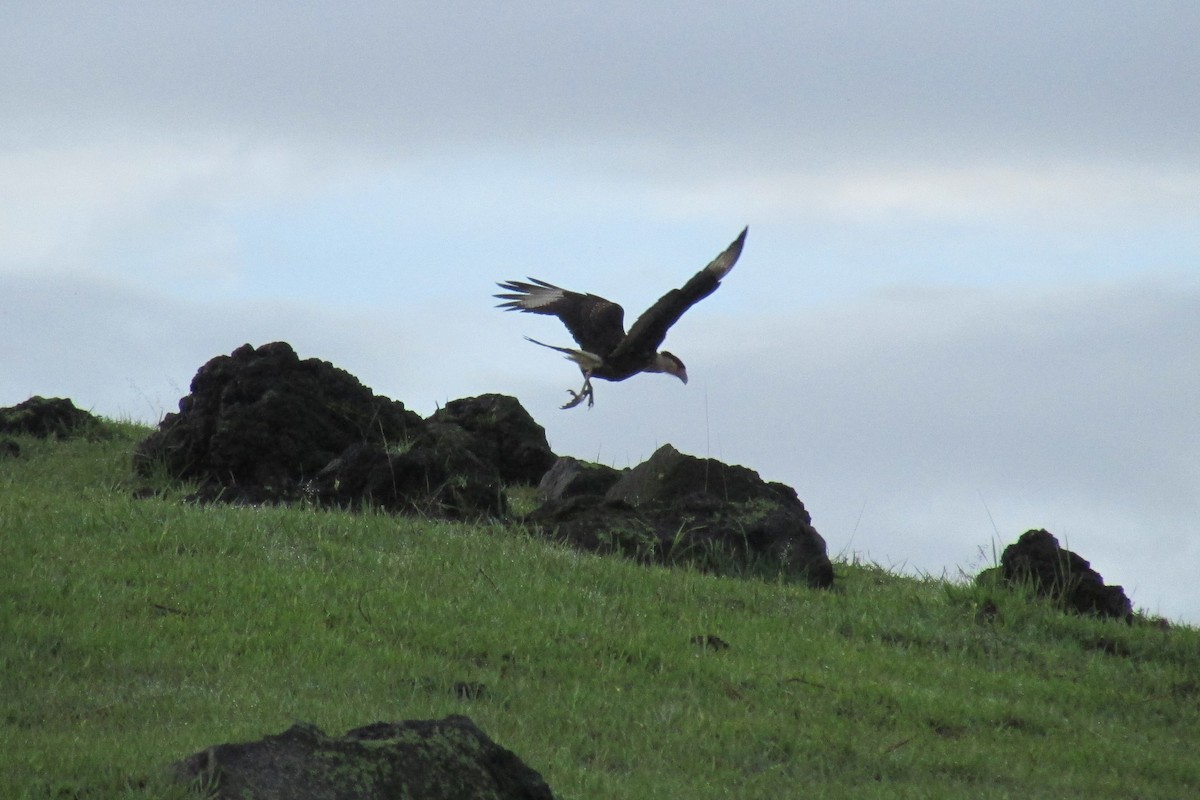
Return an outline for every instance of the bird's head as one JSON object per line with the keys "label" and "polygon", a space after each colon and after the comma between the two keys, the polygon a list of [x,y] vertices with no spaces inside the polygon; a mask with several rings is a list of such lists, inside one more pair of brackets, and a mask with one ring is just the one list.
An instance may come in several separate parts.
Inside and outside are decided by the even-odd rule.
{"label": "bird's head", "polygon": [[657,354],[656,359],[656,363],[657,371],[663,372],[673,375],[679,379],[685,384],[688,382],[688,378],[685,366],[681,360],[673,354],[669,352],[664,351]]}

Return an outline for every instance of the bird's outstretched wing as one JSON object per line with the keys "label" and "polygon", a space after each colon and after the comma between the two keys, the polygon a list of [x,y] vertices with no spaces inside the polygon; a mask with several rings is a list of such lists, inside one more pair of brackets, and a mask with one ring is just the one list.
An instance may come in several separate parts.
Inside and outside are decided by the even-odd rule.
{"label": "bird's outstretched wing", "polygon": [[601,357],[607,356],[625,337],[622,306],[598,296],[570,291],[530,277],[529,282],[509,281],[496,284],[509,292],[493,295],[506,302],[498,304],[499,308],[556,316],[560,319],[583,350]]}
{"label": "bird's outstretched wing", "polygon": [[681,288],[672,290],[663,296],[637,319],[625,337],[613,352],[612,357],[616,359],[625,354],[654,353],[663,342],[671,326],[692,306],[716,290],[721,280],[733,267],[741,253],[748,230],[747,226],[728,247],[711,262],[697,273]]}

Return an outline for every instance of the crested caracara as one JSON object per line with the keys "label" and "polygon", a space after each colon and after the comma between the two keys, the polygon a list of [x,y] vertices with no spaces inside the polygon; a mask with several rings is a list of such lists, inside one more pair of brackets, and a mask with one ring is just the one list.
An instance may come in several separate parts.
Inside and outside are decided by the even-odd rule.
{"label": "crested caracara", "polygon": [[673,375],[686,383],[687,373],[682,360],[667,351],[658,351],[670,327],[694,304],[714,291],[739,258],[748,229],[744,229],[729,247],[691,278],[682,288],[671,290],[640,316],[627,334],[623,324],[624,311],[620,305],[595,295],[578,293],[532,278],[528,282],[510,281],[497,284],[508,292],[494,296],[505,301],[497,306],[503,309],[558,316],[581,348],[577,349],[554,346],[526,337],[531,342],[563,353],[578,365],[584,375],[584,384],[579,392],[568,390],[573,398],[561,408],[574,408],[586,398],[589,408],[594,403],[591,378],[620,381],[642,372],[661,372]]}

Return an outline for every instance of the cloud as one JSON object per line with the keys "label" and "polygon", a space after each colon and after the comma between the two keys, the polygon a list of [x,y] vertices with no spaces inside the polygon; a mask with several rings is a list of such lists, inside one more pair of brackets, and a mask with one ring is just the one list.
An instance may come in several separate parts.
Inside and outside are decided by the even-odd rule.
{"label": "cloud", "polygon": [[[1001,486],[1030,479],[1064,488],[1085,474],[1089,485],[1076,487],[1082,494],[1136,486],[1139,493],[1161,494],[1156,502],[1179,496],[1195,476],[1185,469],[1198,463],[1185,443],[1200,435],[1200,419],[1186,410],[1200,391],[1200,375],[1187,367],[1200,332],[1200,292],[1196,285],[1121,284],[1047,289],[1035,294],[1001,290],[905,290],[878,295],[872,302],[797,319],[766,319],[758,322],[751,344],[731,333],[716,340],[754,348],[752,353],[728,350],[718,358],[723,366],[744,358],[742,383],[757,387],[743,402],[766,405],[781,397],[795,397],[821,426],[801,429],[808,446],[847,457],[846,469],[886,479],[893,456],[937,465],[951,454],[959,477],[978,469],[975,479]],[[857,440],[878,455],[866,459],[836,443]]]}
{"label": "cloud", "polygon": [[843,224],[894,224],[931,223],[957,225],[985,223],[995,228],[1045,230],[1070,226],[1076,232],[1103,233],[1110,225],[1182,225],[1200,212],[1200,171],[1164,171],[1140,164],[1023,163],[1019,158],[1002,162],[925,165],[863,165],[818,171],[729,171],[707,176],[695,175],[664,181],[656,187],[659,207],[675,210],[678,215],[731,213],[735,208],[759,221],[818,220]]}
{"label": "cloud", "polygon": [[132,4],[102,11],[87,5],[23,6],[0,34],[0,99],[7,109],[0,144],[1,271],[80,270],[212,299],[329,297],[328,275],[342,278],[334,299],[351,302],[434,292],[433,275],[487,286],[494,269],[550,264],[585,289],[615,295],[650,266],[673,265],[686,244],[749,222],[764,278],[746,292],[756,308],[782,303],[783,287],[803,276],[810,297],[824,303],[896,281],[1077,282],[1101,271],[1184,271],[1199,243],[1192,222],[1200,208],[1200,170],[1190,134],[1200,126],[1187,75],[1200,76],[1200,57],[1187,35],[1200,13],[1066,3],[981,10],[882,3],[864,7],[761,3],[681,12],[676,5],[455,4],[256,7],[221,3]]}
{"label": "cloud", "polygon": [[86,4],[24,7],[0,35],[0,82],[10,137],[48,129],[67,140],[93,128],[191,129],[406,158],[416,152],[491,143],[518,148],[619,141],[659,162],[664,156],[737,158],[764,151],[792,166],[853,161],[864,153],[945,158],[1032,151],[1053,157],[1084,151],[1097,158],[1135,151],[1152,161],[1194,160],[1195,105],[1189,92],[1200,77],[1200,57],[1193,46],[1200,10],[1176,5],[1147,8],[1081,2],[1013,4],[984,9],[942,3],[917,12],[907,2],[857,6],[763,2],[701,9],[670,3],[614,3],[599,7],[554,3],[453,3],[256,6],[186,3],[135,3],[102,10]]}
{"label": "cloud", "polygon": [[0,235],[6,244],[0,256],[0,270],[21,271],[43,266],[58,270],[101,272],[114,269],[131,276],[170,281],[190,279],[194,285],[233,284],[243,264],[234,219],[262,206],[297,199],[317,190],[328,191],[331,175],[301,153],[268,147],[247,148],[233,140],[183,136],[184,141],[160,141],[146,135],[116,139],[103,139],[60,147],[38,147],[0,154],[0,168],[7,177],[0,188]]}

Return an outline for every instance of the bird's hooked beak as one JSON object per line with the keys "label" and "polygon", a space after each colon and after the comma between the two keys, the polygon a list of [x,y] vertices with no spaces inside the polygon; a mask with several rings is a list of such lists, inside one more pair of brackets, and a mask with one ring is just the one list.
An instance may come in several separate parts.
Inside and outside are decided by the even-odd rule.
{"label": "bird's hooked beak", "polygon": [[652,364],[647,369],[647,371],[658,372],[666,372],[676,377],[686,384],[688,379],[685,365],[679,358],[668,352],[665,351],[657,354]]}

